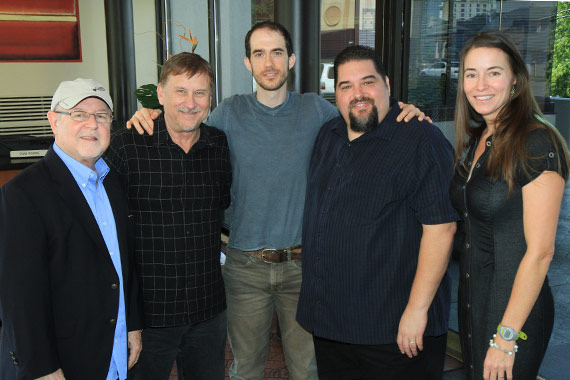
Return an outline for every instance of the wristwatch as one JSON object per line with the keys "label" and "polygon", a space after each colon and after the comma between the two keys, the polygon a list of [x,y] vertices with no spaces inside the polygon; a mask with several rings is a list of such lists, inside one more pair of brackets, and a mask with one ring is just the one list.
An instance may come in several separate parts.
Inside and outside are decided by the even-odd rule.
{"label": "wristwatch", "polygon": [[503,340],[508,341],[514,341],[518,338],[518,333],[513,329],[509,327],[503,326],[499,324],[497,331]]}

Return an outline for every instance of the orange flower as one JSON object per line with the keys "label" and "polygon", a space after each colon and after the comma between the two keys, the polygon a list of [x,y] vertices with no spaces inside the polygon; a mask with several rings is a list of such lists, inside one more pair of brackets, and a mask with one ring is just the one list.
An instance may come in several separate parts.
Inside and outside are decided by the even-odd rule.
{"label": "orange flower", "polygon": [[191,51],[193,54],[198,44],[197,37],[197,36],[192,37],[191,31],[189,27],[188,30],[189,37],[186,37],[185,33],[182,35],[178,34],[179,37],[191,43],[192,45],[192,51]]}

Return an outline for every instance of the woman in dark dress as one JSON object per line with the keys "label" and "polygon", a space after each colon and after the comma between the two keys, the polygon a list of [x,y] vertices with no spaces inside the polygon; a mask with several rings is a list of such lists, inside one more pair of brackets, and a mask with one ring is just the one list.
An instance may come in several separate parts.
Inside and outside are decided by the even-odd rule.
{"label": "woman in dark dress", "polygon": [[456,110],[457,168],[451,187],[451,198],[462,219],[463,238],[460,259],[459,320],[463,354],[468,379],[530,379],[535,380],[551,335],[554,317],[553,300],[546,275],[553,255],[557,223],[565,182],[568,177],[568,151],[560,135],[543,117],[531,92],[527,68],[514,42],[500,31],[483,31],[469,40],[462,51]]}

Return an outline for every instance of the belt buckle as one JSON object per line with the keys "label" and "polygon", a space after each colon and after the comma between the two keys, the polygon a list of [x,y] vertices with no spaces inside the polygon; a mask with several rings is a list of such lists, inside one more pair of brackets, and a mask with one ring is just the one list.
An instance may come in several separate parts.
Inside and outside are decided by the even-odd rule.
{"label": "belt buckle", "polygon": [[266,263],[275,263],[272,261],[267,261],[265,257],[265,252],[275,252],[279,249],[271,248],[265,248],[261,250],[261,259]]}

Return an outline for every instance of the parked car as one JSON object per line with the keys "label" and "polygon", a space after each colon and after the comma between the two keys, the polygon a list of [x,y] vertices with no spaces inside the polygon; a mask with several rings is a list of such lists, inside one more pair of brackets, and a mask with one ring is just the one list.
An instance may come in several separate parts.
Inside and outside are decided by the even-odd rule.
{"label": "parked car", "polygon": [[[447,74],[447,62],[440,61],[442,62],[437,62],[432,64],[426,68],[420,71],[419,76],[437,77],[445,77]],[[458,78],[459,65],[452,62],[450,67],[451,73],[451,78],[456,79]]]}
{"label": "parked car", "polygon": [[333,63],[321,63],[321,68],[320,89],[319,93],[321,96],[328,95],[334,95],[334,68]]}

